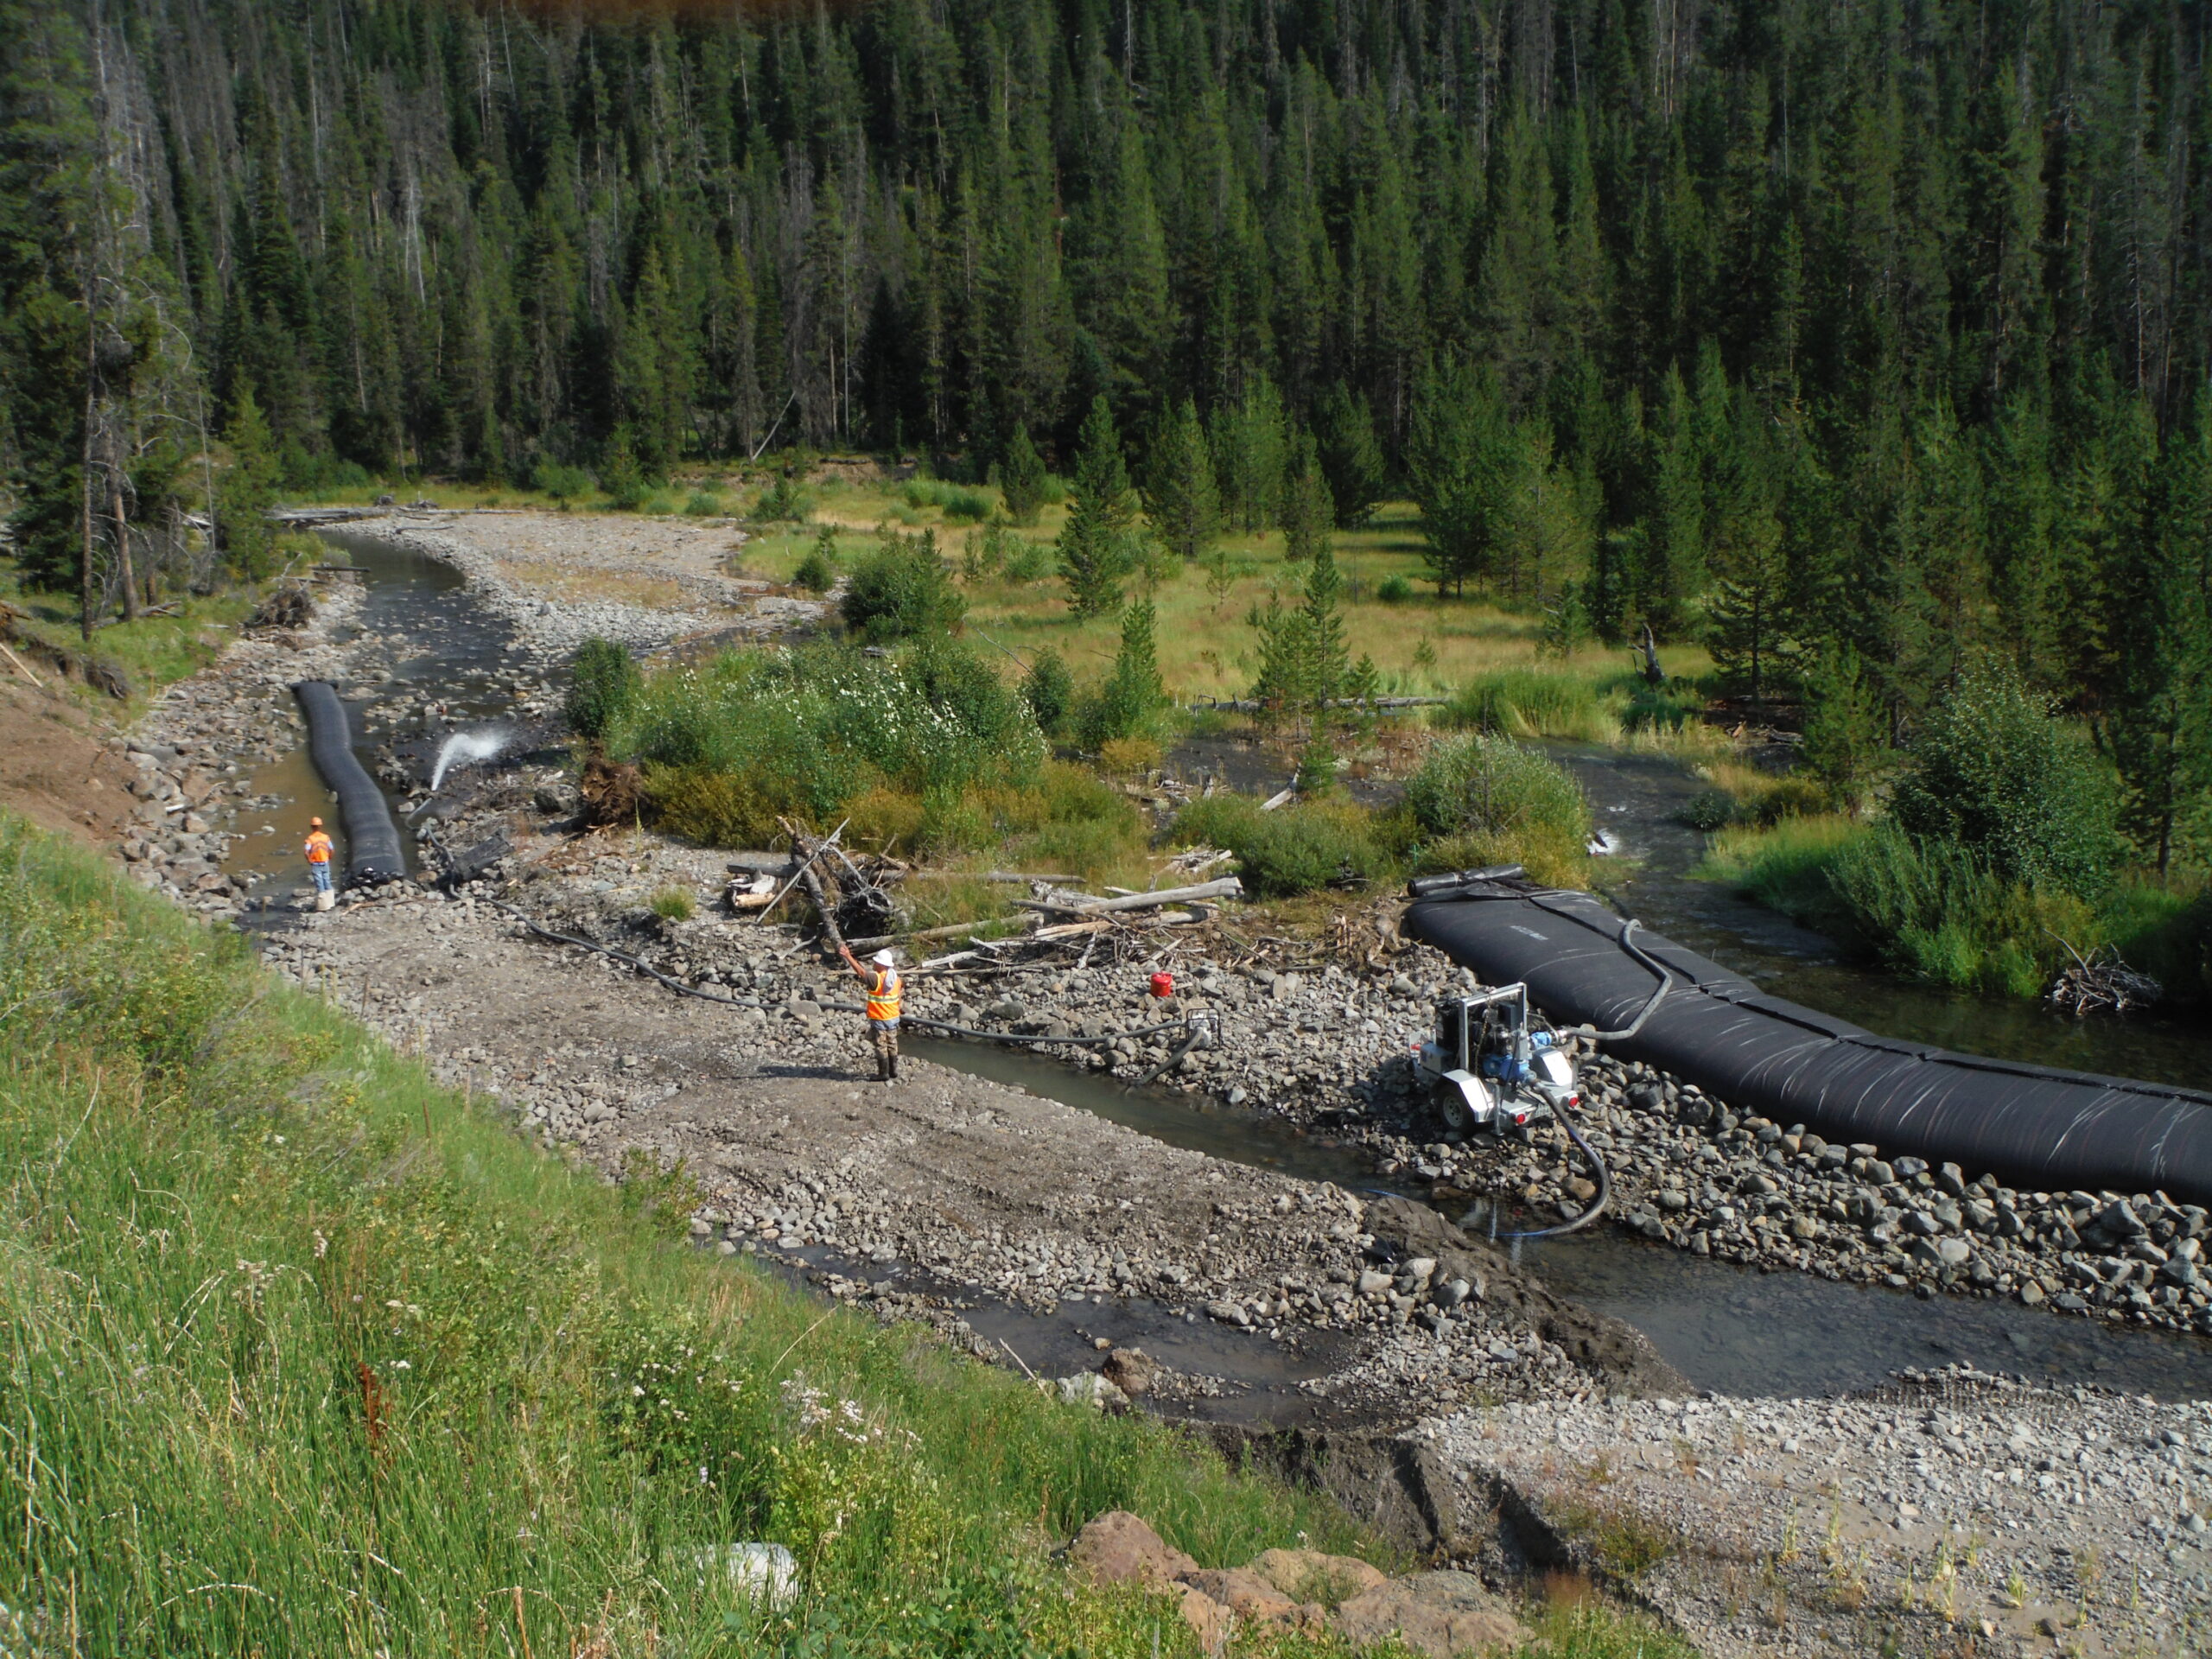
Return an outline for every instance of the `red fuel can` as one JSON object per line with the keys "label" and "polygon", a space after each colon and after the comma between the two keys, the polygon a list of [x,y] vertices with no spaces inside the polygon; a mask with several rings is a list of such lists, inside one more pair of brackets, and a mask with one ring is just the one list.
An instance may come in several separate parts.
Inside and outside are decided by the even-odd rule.
{"label": "red fuel can", "polygon": [[1154,998],[1162,999],[1172,997],[1174,993],[1174,983],[1173,975],[1164,970],[1152,974],[1149,981],[1150,993]]}

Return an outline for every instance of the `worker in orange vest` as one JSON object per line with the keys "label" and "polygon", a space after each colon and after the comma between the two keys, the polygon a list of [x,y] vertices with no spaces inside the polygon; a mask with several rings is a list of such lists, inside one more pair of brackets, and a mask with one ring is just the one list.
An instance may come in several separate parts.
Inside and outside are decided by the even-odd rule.
{"label": "worker in orange vest", "polygon": [[322,818],[311,816],[309,831],[304,844],[305,856],[316,891],[316,909],[327,912],[335,906],[332,874],[333,841],[325,830]]}
{"label": "worker in orange vest", "polygon": [[896,969],[893,954],[888,948],[877,951],[865,968],[847,947],[840,946],[842,957],[868,988],[866,1014],[878,1066],[879,1081],[888,1084],[896,1081],[903,982]]}

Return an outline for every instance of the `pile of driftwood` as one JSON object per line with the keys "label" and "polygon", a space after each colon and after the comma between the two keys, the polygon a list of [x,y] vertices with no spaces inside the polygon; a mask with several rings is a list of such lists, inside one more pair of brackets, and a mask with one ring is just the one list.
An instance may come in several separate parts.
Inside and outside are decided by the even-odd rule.
{"label": "pile of driftwood", "polygon": [[2047,997],[2055,1006],[2078,1017],[2099,1011],[2119,1013],[2154,1004],[2163,995],[2163,986],[2155,977],[2133,970],[2107,946],[2085,957],[2062,938],[2073,961],[2055,980]]}
{"label": "pile of driftwood", "polygon": [[[1067,875],[1007,872],[932,872],[880,855],[852,852],[841,845],[844,825],[823,838],[790,820],[780,820],[792,846],[789,854],[743,854],[732,862],[728,899],[733,910],[766,925],[795,896],[810,908],[825,948],[870,951],[890,945],[963,941],[965,948],[918,963],[919,970],[994,973],[1074,950],[1085,965],[1103,949],[1107,962],[1163,956],[1162,930],[1205,923],[1221,900],[1243,897],[1241,885],[1234,875],[1143,892],[1109,888],[1103,894],[1083,891]],[[901,885],[948,877],[1027,887],[1028,896],[1008,899],[1009,915],[914,930],[898,927],[905,909],[895,898]],[[1227,861],[1230,855],[1200,849],[1170,861],[1162,874],[1198,874]],[[1022,923],[1023,931],[1011,938],[988,940],[976,936],[1009,923]]]}

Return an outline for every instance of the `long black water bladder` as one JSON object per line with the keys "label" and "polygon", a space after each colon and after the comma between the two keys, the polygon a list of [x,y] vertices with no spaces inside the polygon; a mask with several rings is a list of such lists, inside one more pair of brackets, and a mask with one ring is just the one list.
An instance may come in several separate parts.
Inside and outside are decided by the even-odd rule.
{"label": "long black water bladder", "polygon": [[[1534,1000],[1558,1020],[1611,1027],[1643,1016],[1608,1045],[1618,1056],[1667,1071],[1735,1107],[1786,1123],[1802,1122],[1832,1141],[1875,1143],[1886,1157],[1909,1153],[2050,1190],[2163,1191],[2177,1201],[2212,1202],[2212,1094],[2178,1087],[1985,1058],[1883,1037],[1835,1018],[1766,994],[1748,981],[1655,934],[1640,934],[1592,895],[1543,890],[1512,880],[1478,880],[1417,897],[1400,925],[1403,934],[1432,945],[1493,984],[1525,980]],[[1672,978],[1654,1001],[1655,971]]]}
{"label": "long black water bladder", "polygon": [[406,868],[399,834],[383,797],[353,752],[348,712],[332,683],[308,680],[293,687],[308,728],[310,756],[316,771],[336,798],[346,845],[346,885],[378,883],[404,878]]}

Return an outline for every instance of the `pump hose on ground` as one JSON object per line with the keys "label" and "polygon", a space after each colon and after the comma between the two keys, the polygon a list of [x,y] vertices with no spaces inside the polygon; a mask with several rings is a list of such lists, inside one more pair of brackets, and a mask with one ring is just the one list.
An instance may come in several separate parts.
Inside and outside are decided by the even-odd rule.
{"label": "pump hose on ground", "polygon": [[1594,1221],[1606,1208],[1611,1194],[1611,1175],[1604,1160],[1586,1139],[1570,1115],[1561,1107],[1556,1114],[1569,1137],[1592,1166],[1599,1189],[1592,1205],[1572,1219],[1549,1228],[1498,1235],[1499,1239],[1516,1241],[1563,1236],[1579,1231]]}

